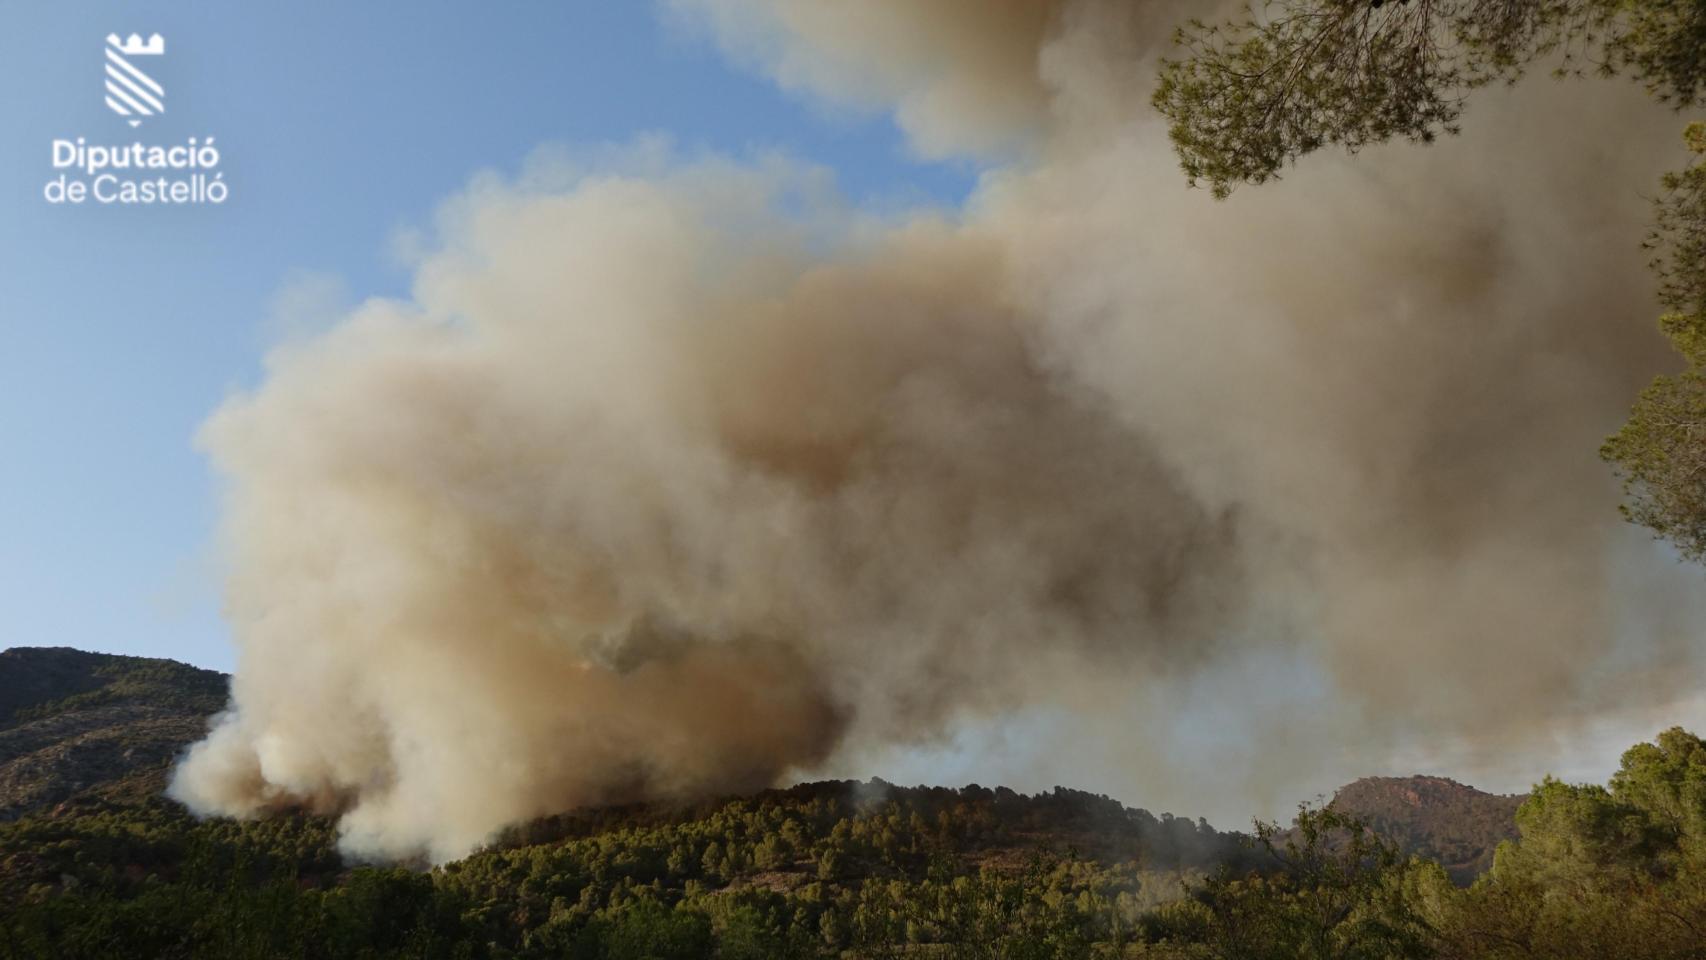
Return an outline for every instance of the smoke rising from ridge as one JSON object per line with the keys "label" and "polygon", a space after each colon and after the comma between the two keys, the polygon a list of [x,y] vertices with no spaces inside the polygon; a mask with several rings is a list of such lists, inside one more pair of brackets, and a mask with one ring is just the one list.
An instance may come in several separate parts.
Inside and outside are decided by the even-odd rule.
{"label": "smoke rising from ridge", "polygon": [[199,810],[246,815],[297,803],[342,813],[346,847],[363,855],[456,857],[509,823],[581,804],[751,789],[790,775],[840,768],[1032,711],[1054,716],[1035,755],[1085,757],[1085,777],[1133,802],[1192,805],[1193,790],[1252,798],[1294,787],[1327,760],[1467,735],[1491,749],[1531,740],[1644,684],[1648,695],[1685,690],[1700,668],[1685,595],[1663,559],[1617,522],[1615,488],[1593,452],[1644,380],[1667,364],[1638,247],[1647,211],[1639,193],[1671,159],[1677,120],[1613,83],[1489,92],[1451,143],[1312,158],[1282,182],[1217,204],[1185,188],[1146,95],[1161,44],[1186,7],[1105,2],[859,4],[693,1],[672,6],[788,87],[856,104],[889,104],[921,152],[982,157],[989,170],[964,212],[877,218],[845,207],[822,172],[784,162],[679,161],[644,148],[590,167],[546,162],[513,181],[482,179],[448,206],[407,302],[369,301],[322,335],[276,349],[260,389],[225,404],[201,439],[229,483],[223,526],[232,567],[228,607],[240,649],[233,708],[181,766],[173,792]]}

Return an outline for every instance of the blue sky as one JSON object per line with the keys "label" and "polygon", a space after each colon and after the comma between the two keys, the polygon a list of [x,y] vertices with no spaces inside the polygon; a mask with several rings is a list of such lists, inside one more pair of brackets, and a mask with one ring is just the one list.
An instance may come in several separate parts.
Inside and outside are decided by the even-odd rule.
{"label": "blue sky", "polygon": [[[231,391],[253,385],[283,297],[340,285],[352,298],[402,293],[410,276],[388,251],[397,231],[427,224],[436,206],[480,170],[514,171],[538,146],[619,144],[660,132],[690,152],[705,149],[741,155],[776,149],[835,170],[843,189],[856,200],[954,203],[969,190],[974,170],[916,161],[886,116],[843,115],[790,97],[725,59],[706,39],[661,22],[647,3],[304,3],[264,8],[233,4],[9,1],[0,6],[0,203],[0,646],[51,645],[170,657],[230,670],[233,660],[219,612],[215,481],[192,439],[199,422]],[[232,197],[220,207],[55,206],[43,200],[53,139],[82,137],[96,144],[177,143],[214,136]],[[150,65],[167,90],[167,112],[134,131],[103,105],[103,38],[132,33],[163,35],[167,54]]]}

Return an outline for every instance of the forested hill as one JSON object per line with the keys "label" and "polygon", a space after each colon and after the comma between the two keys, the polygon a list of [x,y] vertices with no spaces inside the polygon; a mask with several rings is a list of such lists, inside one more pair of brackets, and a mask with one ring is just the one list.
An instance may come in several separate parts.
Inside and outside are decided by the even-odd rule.
{"label": "forested hill", "polygon": [[509,831],[483,851],[437,868],[362,866],[339,857],[332,821],[298,813],[247,821],[197,820],[170,800],[94,793],[0,826],[0,957],[513,957],[662,958],[886,956],[908,943],[974,942],[1019,924],[1050,941],[1087,922],[1086,936],[1128,936],[1130,925],[1226,864],[1254,865],[1258,855],[1236,834],[1218,832],[1204,823],[1131,809],[1105,797],[1060,788],[1030,797],[999,788],[903,788],[877,781],[829,781],[702,803],[601,808],[546,818]]}
{"label": "forested hill", "polygon": [[1353,816],[1401,846],[1406,851],[1440,863],[1456,883],[1467,883],[1491,867],[1495,850],[1501,841],[1517,839],[1516,811],[1527,796],[1491,794],[1440,776],[1364,777],[1339,789],[1332,802],[1335,809]]}
{"label": "forested hill", "polygon": [[[171,660],[92,653],[64,647],[22,647],[0,651],[0,820],[44,812],[73,797],[138,803],[162,790],[173,759],[204,732],[207,718],[226,704],[228,677]],[[786,807],[826,804],[846,814],[856,808],[855,798],[889,797],[926,822],[933,837],[948,841],[972,862],[1015,862],[1031,849],[1051,849],[1102,862],[1142,861],[1147,870],[1201,869],[1235,855],[1242,835],[1219,833],[1205,824],[1127,808],[1113,800],[1064,789],[1027,798],[1002,787],[904,789],[877,781],[807,783],[747,799]],[[1514,811],[1522,798],[1491,795],[1442,777],[1364,778],[1340,788],[1333,802],[1414,852],[1442,863],[1459,883],[1489,867],[1496,843],[1514,836]],[[712,800],[689,806],[611,808],[552,817],[513,829],[499,844],[510,847],[590,837],[609,830],[667,826],[713,815],[726,800]],[[938,821],[953,823],[953,836],[939,836]]]}
{"label": "forested hill", "polygon": [[[1353,782],[1284,837],[1305,847],[1269,852],[1242,835],[1061,787],[1029,797],[1003,788],[903,788],[879,780],[822,782],[692,803],[637,805],[570,812],[517,826],[469,857],[433,868],[365,866],[340,856],[332,820],[295,812],[249,821],[199,820],[160,794],[172,761],[226,701],[224,676],[177,663],[59,649],[8,649],[0,663],[0,958],[374,958],[865,958],[906,956],[1165,957],[1253,956],[1252,943],[1379,942],[1381,949],[1341,955],[1506,957],[1491,945],[1519,942],[1528,956],[1706,957],[1706,941],[1684,923],[1698,900],[1690,836],[1649,815],[1650,800],[1697,805],[1704,747],[1681,730],[1631,751],[1611,790],[1546,783],[1521,816],[1526,832],[1486,885],[1461,888],[1511,832],[1517,797],[1497,797],[1439,777],[1375,778]],[[1384,852],[1345,840],[1340,813],[1362,819],[1404,846]],[[1636,824],[1643,843],[1602,849],[1607,838],[1569,832],[1602,823]],[[1410,850],[1441,861],[1452,874],[1404,856]],[[1558,850],[1585,851],[1562,869]]]}
{"label": "forested hill", "polygon": [[45,648],[21,647],[0,651],[0,821],[49,808],[84,793],[139,798],[162,788],[174,757],[205,732],[207,717],[225,705],[228,679],[222,674],[169,660],[91,653],[63,647]]}

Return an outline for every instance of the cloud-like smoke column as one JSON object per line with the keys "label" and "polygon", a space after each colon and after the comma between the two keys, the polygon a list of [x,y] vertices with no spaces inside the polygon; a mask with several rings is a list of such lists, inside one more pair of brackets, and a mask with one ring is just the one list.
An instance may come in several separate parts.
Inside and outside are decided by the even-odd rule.
{"label": "cloud-like smoke column", "polygon": [[1613,84],[1489,92],[1453,142],[1312,159],[1285,181],[1217,204],[1185,188],[1146,96],[1169,26],[1198,9],[1113,2],[785,3],[694,0],[675,9],[790,87],[851,103],[889,103],[923,152],[980,157],[988,172],[964,212],[877,217],[846,208],[823,173],[784,162],[677,161],[645,147],[599,164],[542,163],[515,180],[482,179],[447,207],[408,302],[369,301],[320,335],[276,349],[261,387],[224,405],[202,438],[225,477],[230,614],[241,651],[232,708],[181,765],[173,792],[199,810],[248,816],[295,803],[341,812],[347,849],[367,855],[454,857],[518,820],[582,804],[752,789],[796,773],[844,769],[1019,715],[1048,718],[980,768],[1007,774],[1035,756],[1132,801],[1187,806],[1211,788],[1248,806],[1345,760],[1465,735],[1488,748],[1532,740],[1635,689],[1650,698],[1683,691],[1699,669],[1679,575],[1616,520],[1614,488],[1593,452],[1643,380],[1666,364],[1637,243],[1647,211],[1639,192],[1670,159],[1677,121]]}

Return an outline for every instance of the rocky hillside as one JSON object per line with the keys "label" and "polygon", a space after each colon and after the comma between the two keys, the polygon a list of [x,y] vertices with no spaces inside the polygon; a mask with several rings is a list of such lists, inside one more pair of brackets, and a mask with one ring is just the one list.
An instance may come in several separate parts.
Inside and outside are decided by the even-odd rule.
{"label": "rocky hillside", "polygon": [[1335,795],[1332,806],[1359,818],[1381,834],[1401,844],[1409,852],[1440,862],[1456,882],[1464,885],[1491,866],[1498,843],[1517,837],[1514,816],[1525,796],[1490,794],[1447,778],[1432,776],[1362,778],[1343,787]]}
{"label": "rocky hillside", "polygon": [[48,809],[82,794],[114,799],[137,798],[161,790],[174,757],[205,732],[207,717],[223,707],[228,693],[226,675],[169,660],[91,653],[68,648],[21,647],[0,651],[0,821]]}

